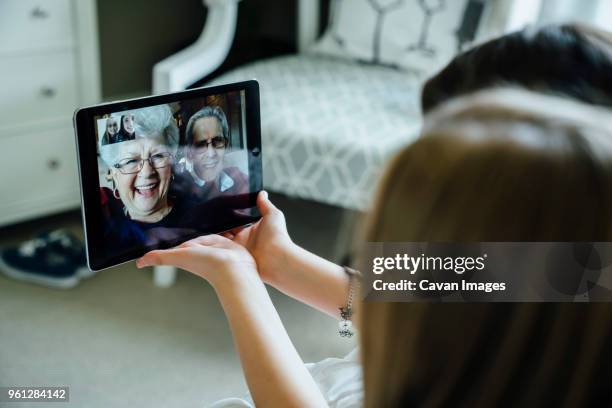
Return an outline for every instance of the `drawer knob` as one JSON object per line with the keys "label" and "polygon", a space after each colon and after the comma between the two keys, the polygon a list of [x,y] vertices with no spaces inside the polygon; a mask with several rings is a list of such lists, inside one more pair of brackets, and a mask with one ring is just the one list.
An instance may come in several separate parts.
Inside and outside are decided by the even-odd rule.
{"label": "drawer knob", "polygon": [[60,166],[60,161],[56,159],[51,159],[47,161],[47,167],[52,170],[55,170],[59,168]]}
{"label": "drawer knob", "polygon": [[46,87],[42,87],[40,92],[43,97],[50,98],[54,97],[56,95],[56,91],[54,88],[44,86]]}
{"label": "drawer knob", "polygon": [[42,19],[46,19],[49,15],[50,14],[39,6],[36,6],[31,12],[31,17],[33,18]]}

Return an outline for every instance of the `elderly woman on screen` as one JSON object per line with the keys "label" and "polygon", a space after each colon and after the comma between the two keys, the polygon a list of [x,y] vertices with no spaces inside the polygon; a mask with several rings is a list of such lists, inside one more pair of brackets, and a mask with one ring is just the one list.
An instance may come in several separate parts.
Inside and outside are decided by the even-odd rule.
{"label": "elderly woman on screen", "polygon": [[100,146],[101,159],[108,165],[113,183],[112,196],[122,202],[124,215],[131,220],[143,223],[158,223],[172,211],[172,205],[168,199],[168,192],[172,174],[172,164],[178,143],[179,136],[178,129],[168,105],[161,105],[141,109],[134,112],[134,127],[138,136],[131,140]]}
{"label": "elderly woman on screen", "polygon": [[109,168],[113,189],[102,188],[102,204],[105,217],[105,230],[106,242],[109,250],[124,249],[141,245],[150,245],[165,241],[173,242],[179,234],[186,232],[181,227],[185,211],[183,200],[176,199],[170,193],[170,186],[174,177],[172,168],[179,141],[179,130],[169,105],[160,105],[132,111],[134,139],[100,146],[100,156]]}

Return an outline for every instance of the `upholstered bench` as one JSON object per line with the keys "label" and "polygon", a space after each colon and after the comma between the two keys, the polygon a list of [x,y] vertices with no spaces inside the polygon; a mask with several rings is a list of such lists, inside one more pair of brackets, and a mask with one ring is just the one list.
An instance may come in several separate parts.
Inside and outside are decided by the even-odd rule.
{"label": "upholstered bench", "polygon": [[259,81],[261,93],[261,118],[264,176],[264,187],[275,192],[351,209],[362,210],[367,208],[382,165],[388,157],[417,136],[421,121],[419,102],[420,82],[416,75],[385,67],[354,63],[329,57],[296,55],[271,59],[245,65],[215,79],[211,84],[225,83],[255,78]]}

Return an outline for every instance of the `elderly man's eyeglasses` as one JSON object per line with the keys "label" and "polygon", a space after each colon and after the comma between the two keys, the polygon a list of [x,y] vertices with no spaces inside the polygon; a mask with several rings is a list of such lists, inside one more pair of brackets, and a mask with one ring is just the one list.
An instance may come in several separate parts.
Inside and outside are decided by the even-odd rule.
{"label": "elderly man's eyeglasses", "polygon": [[171,164],[172,159],[172,155],[167,152],[159,153],[152,155],[147,159],[133,158],[128,158],[121,160],[113,165],[118,170],[123,174],[131,174],[138,173],[144,166],[144,162],[148,161],[152,168],[162,168],[167,166]]}
{"label": "elderly man's eyeglasses", "polygon": [[227,147],[228,141],[229,140],[222,136],[216,136],[208,140],[202,140],[195,143],[194,144],[195,147],[199,149],[203,149],[209,146],[211,146],[215,149],[223,149]]}

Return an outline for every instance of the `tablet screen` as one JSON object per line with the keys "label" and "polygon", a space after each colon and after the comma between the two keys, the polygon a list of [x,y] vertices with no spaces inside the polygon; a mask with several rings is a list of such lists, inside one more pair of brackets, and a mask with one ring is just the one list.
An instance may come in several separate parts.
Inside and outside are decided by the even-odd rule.
{"label": "tablet screen", "polygon": [[96,228],[95,234],[101,239],[88,240],[88,255],[105,267],[143,254],[150,249],[168,247],[202,234],[219,232],[259,219],[254,206],[254,196],[261,188],[261,167],[253,164],[253,146],[248,143],[251,126],[247,126],[247,97],[245,88],[226,92],[199,96],[141,107],[132,107],[125,103],[118,105],[116,110],[92,113],[89,118],[94,131],[89,134],[95,139],[97,169],[98,219],[87,223],[86,229]]}

